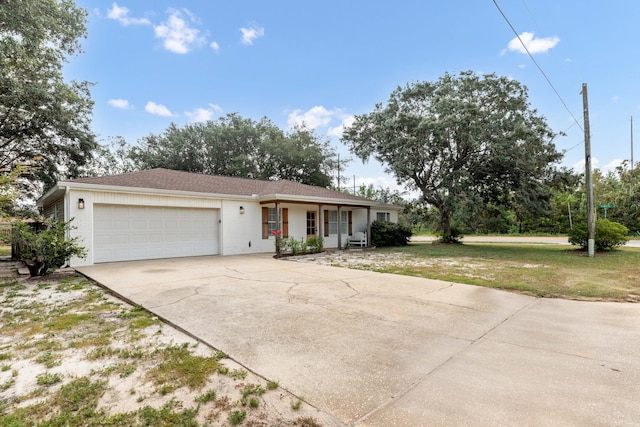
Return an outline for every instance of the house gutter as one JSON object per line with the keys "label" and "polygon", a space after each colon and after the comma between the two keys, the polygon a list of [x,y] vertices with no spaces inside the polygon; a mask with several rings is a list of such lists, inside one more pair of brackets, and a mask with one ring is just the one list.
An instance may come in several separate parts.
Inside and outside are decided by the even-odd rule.
{"label": "house gutter", "polygon": [[[128,193],[156,195],[170,195],[208,199],[219,199],[252,200],[256,200],[256,195],[242,195],[232,194],[212,193],[185,191],[161,189],[155,189],[140,187],[110,186],[91,184],[81,183],[61,182],[58,186],[64,186],[68,188],[89,190],[103,192]],[[51,195],[52,191],[50,191],[39,200],[43,200]]]}
{"label": "house gutter", "polygon": [[269,194],[258,197],[261,204],[280,202],[287,202],[298,203],[302,202],[312,204],[316,204],[321,203],[325,205],[331,205],[354,206],[360,207],[377,206],[378,202],[365,199],[359,200],[355,200],[335,198],[312,196],[300,196],[285,194]]}

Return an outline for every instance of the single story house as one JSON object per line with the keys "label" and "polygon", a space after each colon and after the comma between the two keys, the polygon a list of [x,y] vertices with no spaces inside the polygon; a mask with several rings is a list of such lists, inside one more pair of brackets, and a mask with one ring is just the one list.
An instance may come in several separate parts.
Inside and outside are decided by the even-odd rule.
{"label": "single story house", "polygon": [[342,248],[354,232],[370,231],[370,223],[376,220],[397,222],[399,207],[332,190],[284,180],[265,181],[224,176],[214,176],[159,168],[110,176],[82,178],[59,182],[37,201],[44,217],[67,221],[73,218],[71,236],[79,238],[79,243],[87,249],[86,259],[73,258],[70,262],[71,266],[89,265],[108,262],[208,255],[232,255],[275,251],[273,231],[281,230],[283,237],[294,237],[298,240],[313,236],[323,236],[325,248]]}

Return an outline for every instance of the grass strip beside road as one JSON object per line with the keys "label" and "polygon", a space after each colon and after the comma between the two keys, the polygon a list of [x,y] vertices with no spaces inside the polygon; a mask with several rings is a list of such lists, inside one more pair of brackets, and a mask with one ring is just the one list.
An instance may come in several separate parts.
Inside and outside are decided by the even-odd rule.
{"label": "grass strip beside road", "polygon": [[382,253],[402,253],[412,261],[373,269],[377,271],[414,276],[515,291],[540,297],[626,301],[640,301],[640,250],[633,248],[623,248],[604,253],[597,253],[594,258],[589,258],[586,253],[567,246],[535,244],[470,243],[449,245],[426,243],[413,243],[406,247],[379,249]]}

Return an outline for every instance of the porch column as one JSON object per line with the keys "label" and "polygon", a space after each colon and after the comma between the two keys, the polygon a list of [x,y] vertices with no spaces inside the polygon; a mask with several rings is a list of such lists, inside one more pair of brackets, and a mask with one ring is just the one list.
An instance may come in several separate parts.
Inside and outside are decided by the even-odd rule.
{"label": "porch column", "polygon": [[318,207],[318,224],[317,222],[318,237],[324,239],[323,226],[324,222],[322,204],[319,204]]}
{"label": "porch column", "polygon": [[276,220],[277,229],[282,231],[281,215],[280,217],[279,207],[279,203],[278,201],[275,202]]}
{"label": "porch column", "polygon": [[367,247],[370,247],[371,245],[371,207],[367,207]]}
{"label": "porch column", "polygon": [[337,244],[339,249],[343,249],[341,235],[341,207],[339,204],[337,207],[337,229],[338,227],[337,234],[338,240]]}

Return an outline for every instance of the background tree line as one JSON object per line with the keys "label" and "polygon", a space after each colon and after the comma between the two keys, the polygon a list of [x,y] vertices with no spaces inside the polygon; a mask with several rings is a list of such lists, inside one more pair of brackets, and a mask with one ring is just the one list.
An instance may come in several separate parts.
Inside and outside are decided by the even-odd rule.
{"label": "background tree line", "polygon": [[165,168],[214,175],[222,175],[265,180],[284,179],[315,186],[330,187],[338,167],[337,154],[326,139],[320,137],[303,125],[284,132],[265,117],[257,121],[242,117],[237,113],[231,113],[216,120],[179,126],[172,124],[162,134],[151,134],[140,139],[135,146],[130,145],[122,138],[115,138],[110,143],[98,147],[91,161],[81,173],[85,175],[98,175],[113,174],[153,168]]}
{"label": "background tree line", "polygon": [[[568,234],[573,224],[586,223],[586,195],[583,175],[573,174],[571,183],[551,188],[551,197],[545,209],[538,215],[520,216],[516,209],[490,204],[472,205],[471,201],[464,204],[464,208],[458,211],[453,220],[453,227],[462,234]],[[625,225],[636,238],[640,229],[640,171],[636,168],[632,170],[626,162],[614,170],[604,173],[598,169],[593,171],[594,195],[596,205],[614,205],[612,209],[607,209],[607,219]],[[437,232],[439,215],[436,209],[415,201],[406,202],[402,217],[405,224],[409,225],[417,232]],[[604,218],[604,209],[597,210],[597,218]]]}

